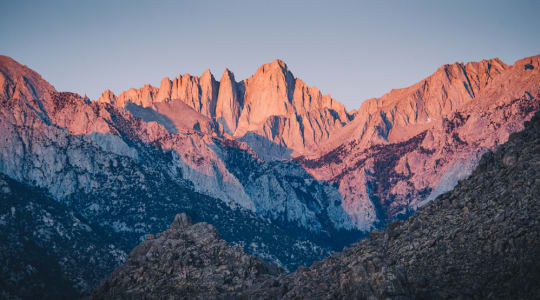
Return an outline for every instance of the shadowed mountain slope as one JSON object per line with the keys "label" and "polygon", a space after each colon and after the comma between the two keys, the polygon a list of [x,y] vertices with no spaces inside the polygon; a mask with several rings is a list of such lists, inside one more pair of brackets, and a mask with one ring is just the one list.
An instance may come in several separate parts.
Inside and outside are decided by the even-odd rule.
{"label": "shadowed mountain slope", "polygon": [[29,299],[42,298],[46,299],[75,298],[83,291],[88,292],[107,274],[126,259],[127,254],[110,235],[91,223],[78,213],[48,196],[43,191],[15,181],[0,173],[0,260],[2,264],[0,271],[0,299]]}

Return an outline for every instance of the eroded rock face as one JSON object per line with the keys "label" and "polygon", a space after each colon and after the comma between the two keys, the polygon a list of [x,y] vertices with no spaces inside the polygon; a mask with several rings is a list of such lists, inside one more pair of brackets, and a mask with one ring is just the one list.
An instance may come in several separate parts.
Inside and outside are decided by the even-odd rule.
{"label": "eroded rock face", "polygon": [[93,294],[92,298],[96,299],[161,297],[160,295],[176,298],[200,298],[233,296],[233,295],[282,272],[277,266],[245,253],[238,247],[231,246],[219,238],[217,231],[213,226],[207,223],[201,223],[191,224],[191,220],[186,214],[178,214],[169,228],[156,236],[148,235],[146,241],[135,248],[130,254],[127,262],[114,271]]}
{"label": "eroded rock face", "polygon": [[51,85],[41,78],[41,76],[29,68],[21,65],[9,57],[0,55],[0,99],[19,98],[29,100],[36,100],[44,98],[47,98],[50,92],[54,91],[54,89]]}
{"label": "eroded rock face", "polygon": [[261,66],[254,75],[243,82],[245,88],[244,105],[235,136],[242,138],[258,152],[265,149],[257,144],[252,145],[249,136],[245,137],[246,133],[250,132],[263,137],[267,140],[291,150],[289,157],[304,153],[311,153],[321,141],[329,137],[331,133],[347,124],[351,118],[342,104],[333,99],[328,95],[323,96],[317,88],[308,87],[303,81],[295,78],[284,62],[277,60]]}
{"label": "eroded rock face", "polygon": [[[264,160],[295,157],[314,178],[337,184],[343,208],[357,228],[367,230],[383,225],[397,217],[407,217],[418,207],[453,187],[457,181],[470,173],[484,152],[504,142],[510,133],[522,128],[522,122],[530,117],[533,112],[539,109],[540,80],[538,64],[539,57],[535,56],[519,61],[511,67],[496,59],[444,65],[429,77],[408,88],[394,90],[380,98],[365,101],[357,112],[349,115],[342,105],[328,96],[323,96],[318,89],[309,87],[292,75],[286,64],[278,60],[260,67],[252,77],[237,83],[229,70],[224,71],[216,100],[210,96],[208,107],[216,107],[216,113],[205,113],[206,117],[183,113],[179,113],[192,121],[187,126],[218,136],[225,134],[246,143]],[[150,101],[166,101],[175,92],[166,92],[161,96]],[[203,104],[182,100],[199,112]],[[166,90],[175,88],[167,79],[161,84]],[[207,87],[197,86],[196,90],[203,96],[203,90],[211,90],[212,84]],[[163,109],[168,116],[175,116],[175,108]],[[200,82],[196,77],[182,76]],[[160,111],[159,107],[153,104],[153,109]],[[177,122],[177,127],[186,126]]]}
{"label": "eroded rock face", "polygon": [[[218,136],[225,134],[249,145],[261,159],[295,158],[314,178],[335,184],[340,193],[342,206],[354,226],[362,230],[370,230],[399,217],[406,217],[419,207],[452,188],[459,180],[471,172],[484,152],[504,142],[510,133],[522,128],[522,123],[539,109],[540,80],[538,64],[539,56],[519,60],[514,66],[509,66],[497,59],[484,60],[480,62],[458,63],[442,66],[431,76],[407,88],[394,90],[380,98],[365,101],[357,112],[349,115],[342,105],[328,96],[323,96],[318,89],[309,87],[294,77],[285,63],[279,60],[261,66],[252,77],[237,83],[229,70],[224,71],[217,95],[215,116],[211,110],[205,117],[181,112],[171,108],[163,110],[172,120],[176,114],[193,121],[187,125],[191,129],[196,122],[201,131]],[[167,79],[161,84],[166,90],[175,88]],[[199,112],[201,105],[182,100]],[[166,92],[159,101],[166,101],[174,92]],[[210,97],[208,106],[214,107],[214,98]],[[205,88],[197,86],[200,96]],[[161,110],[154,103],[152,109]],[[186,125],[176,123],[178,128]]]}
{"label": "eroded rock face", "polygon": [[219,85],[218,97],[216,105],[216,114],[214,118],[224,126],[226,132],[231,135],[235,134],[238,124],[238,120],[243,107],[243,96],[240,90],[242,86],[235,81],[234,74],[226,68],[221,78]]}

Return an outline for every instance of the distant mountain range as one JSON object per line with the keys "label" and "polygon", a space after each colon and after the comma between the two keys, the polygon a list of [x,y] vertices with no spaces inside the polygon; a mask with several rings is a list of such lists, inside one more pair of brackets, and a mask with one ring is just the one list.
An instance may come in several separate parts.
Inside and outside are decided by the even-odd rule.
{"label": "distant mountain range", "polygon": [[[323,258],[397,218],[405,218],[440,194],[449,190],[471,173],[483,153],[501,144],[540,108],[540,56],[525,58],[509,66],[497,59],[473,63],[442,66],[432,75],[409,88],[394,90],[380,98],[365,101],[357,111],[350,113],[336,100],[294,77],[284,62],[278,60],[262,66],[248,79],[238,82],[227,69],[218,83],[209,71],[198,77],[185,74],[174,79],[164,78],[159,88],[148,85],[116,95],[107,90],[95,101],[67,92],[58,92],[37,73],[7,57],[0,55],[0,169],[7,187],[1,197],[12,200],[2,207],[1,225],[11,228],[0,236],[14,247],[32,233],[33,246],[26,246],[6,258],[11,261],[34,248],[47,254],[58,268],[59,279],[78,293],[87,292],[124,259],[126,254],[149,234],[163,231],[177,213],[185,212],[196,220],[213,224],[225,240],[243,248],[246,252],[274,262],[289,271]],[[57,226],[68,226],[75,221],[48,217],[41,205],[52,202],[59,204],[58,213],[74,215],[89,231],[65,242],[76,250],[88,249],[90,243],[95,251],[85,251],[85,269],[75,275],[65,260],[73,254],[65,248],[50,249],[52,240],[65,240]],[[2,269],[2,278],[11,278],[3,289],[9,293],[32,274],[43,274],[40,266],[28,261],[27,266]],[[24,221],[13,203],[25,203],[25,213],[41,217]],[[23,192],[13,194],[11,186],[31,191],[31,198]],[[45,215],[53,221],[39,221]]]}

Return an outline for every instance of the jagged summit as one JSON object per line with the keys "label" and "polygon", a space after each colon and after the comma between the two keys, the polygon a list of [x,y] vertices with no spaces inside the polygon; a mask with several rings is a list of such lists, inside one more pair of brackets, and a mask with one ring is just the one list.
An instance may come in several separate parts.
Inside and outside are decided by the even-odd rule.
{"label": "jagged summit", "polygon": [[[512,66],[508,66],[495,59],[464,64],[460,63],[442,66],[427,78],[407,88],[394,90],[380,98],[365,101],[352,121],[321,144],[320,153],[305,161],[303,165],[314,177],[338,183],[344,199],[344,206],[356,219],[359,226],[376,222],[381,219],[392,219],[399,215],[408,215],[419,206],[451,188],[461,179],[469,174],[477,163],[482,153],[505,141],[510,133],[521,128],[521,124],[540,108],[540,71],[535,67],[540,61],[539,56],[519,60]],[[392,199],[391,203],[386,204],[384,199]]]}
{"label": "jagged summit", "polygon": [[[234,77],[234,73],[228,68],[225,68],[225,69],[222,75],[222,78],[227,77],[232,78]],[[221,80],[220,81],[221,83]]]}
{"label": "jagged summit", "polygon": [[102,103],[106,103],[115,104],[117,99],[116,95],[111,91],[112,90],[106,89],[102,94],[96,101]]}
{"label": "jagged summit", "polygon": [[[426,78],[406,88],[394,89],[379,98],[366,99],[360,107],[354,121],[331,137],[323,146],[320,152],[327,152],[345,142],[356,140],[364,144],[401,141],[409,138],[431,122],[440,121],[443,117],[456,111],[473,100],[478,98],[494,79],[503,73],[518,73],[524,70],[517,66],[528,60],[537,61],[539,56],[534,56],[517,61],[513,66],[507,65],[497,58],[474,62],[446,64],[441,66],[432,74]],[[409,127],[414,130],[405,131],[391,130],[395,127]],[[378,127],[384,129],[377,132],[365,130],[369,128],[373,129]],[[522,85],[514,85],[512,89],[520,89]],[[498,94],[504,93],[499,87]],[[512,95],[516,98],[521,95]]]}
{"label": "jagged summit", "polygon": [[225,70],[220,80],[219,87],[218,96],[216,104],[216,112],[215,119],[224,127],[224,131],[231,135],[233,135],[237,127],[240,114],[242,110],[243,103],[243,99],[240,94],[241,85],[236,82],[234,74],[228,69]]}
{"label": "jagged summit", "polygon": [[290,73],[288,67],[285,62],[279,59],[276,59],[272,61],[272,62],[264,64],[260,66],[255,74],[259,73],[274,72],[280,72],[284,74]]}
{"label": "jagged summit", "polygon": [[[320,141],[328,137],[336,129],[340,128],[352,119],[343,105],[327,95],[323,96],[318,88],[308,86],[301,80],[295,78],[283,61],[275,60],[259,67],[255,73],[247,79],[237,82],[232,71],[226,69],[218,83],[208,69],[199,77],[185,74],[173,79],[163,78],[159,88],[147,85],[139,89],[131,89],[120,94],[116,99],[107,93],[97,101],[110,102],[115,99],[115,106],[124,107],[130,103],[155,110],[160,113],[157,103],[181,101],[198,113],[220,124],[226,134],[244,140],[263,157],[268,159],[287,158],[292,154],[296,155],[314,149]],[[268,151],[269,147],[277,151]]]}

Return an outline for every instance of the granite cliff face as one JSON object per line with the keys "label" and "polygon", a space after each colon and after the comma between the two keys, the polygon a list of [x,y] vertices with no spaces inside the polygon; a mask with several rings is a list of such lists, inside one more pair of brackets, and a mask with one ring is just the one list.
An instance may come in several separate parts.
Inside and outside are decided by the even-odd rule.
{"label": "granite cliff face", "polygon": [[[138,298],[161,299],[170,297],[181,298],[291,299],[486,299],[538,299],[540,289],[540,221],[540,113],[525,125],[525,130],[511,135],[509,141],[495,151],[484,154],[479,164],[470,177],[462,181],[450,192],[441,195],[423,207],[406,221],[396,221],[382,230],[373,231],[370,237],[308,268],[302,267],[290,274],[275,274],[269,266],[257,267],[252,258],[243,258],[238,262],[239,251],[215,239],[216,234],[190,235],[183,236],[179,233],[172,237],[171,233],[176,232],[176,225],[158,237],[158,241],[150,240],[135,248],[125,264],[114,272],[93,294],[94,299],[111,298],[123,299]],[[191,253],[201,244],[208,245],[194,259]],[[212,256],[206,257],[207,249],[217,249]],[[203,276],[209,270],[214,270],[215,277]],[[203,228],[207,228],[206,224],[195,224]],[[187,276],[187,269],[194,277]]]}
{"label": "granite cliff face", "polygon": [[[159,90],[146,85],[140,90],[122,93],[119,103],[137,116],[150,121],[143,113],[132,110],[133,104],[152,106],[151,112],[171,120],[185,119],[184,125],[175,120],[176,127],[195,128],[207,134],[231,137],[246,144],[265,160],[293,157],[315,179],[331,183],[338,187],[344,209],[356,228],[367,230],[381,226],[397,217],[406,217],[421,205],[453,187],[457,181],[470,173],[484,152],[505,141],[510,133],[522,128],[523,120],[527,120],[539,107],[539,56],[519,60],[514,66],[508,66],[498,59],[441,66],[434,74],[410,87],[392,91],[378,99],[369,99],[353,114],[347,112],[341,104],[295,78],[283,62],[278,60],[260,67],[252,77],[237,83],[232,73],[227,69],[218,84],[208,71],[201,78],[184,75],[175,80],[164,79]],[[162,106],[166,103],[182,102],[202,114]],[[107,93],[101,98],[114,100],[114,96]],[[182,88],[180,82],[189,82],[189,88]],[[191,93],[178,93],[179,89],[196,91]],[[197,98],[209,102],[203,105]]]}
{"label": "granite cliff face", "polygon": [[[169,111],[172,120],[169,124],[176,132],[170,132],[157,121],[152,121],[151,117],[159,117],[143,106],[131,107],[129,102],[126,111],[103,101],[91,102],[75,94],[52,91],[40,98],[5,98],[0,111],[2,118],[0,125],[3,142],[0,146],[0,170],[12,178],[45,188],[56,198],[63,199],[79,192],[94,193],[104,184],[97,179],[104,177],[111,183],[121,177],[111,175],[121,159],[126,159],[140,168],[166,175],[179,184],[188,185],[196,192],[218,199],[233,208],[239,207],[288,224],[292,223],[308,231],[327,233],[337,229],[354,229],[346,213],[341,209],[339,196],[334,188],[326,183],[314,180],[295,162],[276,163],[263,161],[246,144],[227,138],[222,138],[193,129],[175,125],[173,121],[187,123],[191,121],[188,117],[194,114],[193,121],[203,125],[200,114],[177,102],[162,102],[155,104],[166,112],[161,117],[166,118]],[[133,118],[133,110],[147,118]],[[44,80],[34,84],[49,86]],[[14,65],[13,70],[24,69],[19,65]],[[13,78],[26,77],[19,72]],[[40,107],[49,107],[38,114]],[[180,117],[174,115],[179,112],[186,112]],[[33,101],[40,101],[40,105],[34,105]],[[247,168],[253,171],[246,173]],[[244,166],[246,170],[237,167]]]}
{"label": "granite cliff face", "polygon": [[[309,87],[299,79],[295,78],[283,61],[277,60],[260,67],[252,77],[236,83],[233,73],[227,69],[218,83],[208,70],[200,77],[184,74],[174,79],[164,78],[159,88],[147,85],[139,89],[131,89],[122,93],[117,97],[107,89],[97,102],[111,103],[123,108],[130,104],[149,108],[172,119],[170,115],[194,114],[181,110],[174,110],[170,113],[158,104],[182,102],[200,114],[205,123],[213,121],[220,125],[213,124],[214,130],[203,132],[221,135],[225,133],[247,143],[263,158],[268,160],[285,158],[315,151],[321,141],[329,137],[331,133],[347,124],[354,117],[346,111],[343,105],[327,95],[323,96],[317,88]],[[177,126],[186,125],[173,121]]]}

